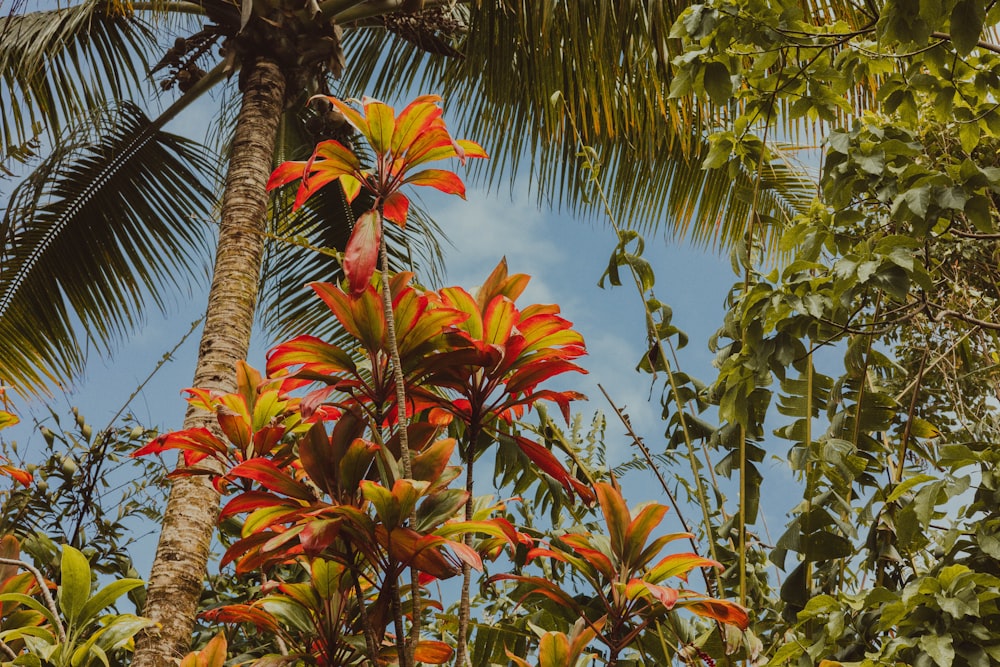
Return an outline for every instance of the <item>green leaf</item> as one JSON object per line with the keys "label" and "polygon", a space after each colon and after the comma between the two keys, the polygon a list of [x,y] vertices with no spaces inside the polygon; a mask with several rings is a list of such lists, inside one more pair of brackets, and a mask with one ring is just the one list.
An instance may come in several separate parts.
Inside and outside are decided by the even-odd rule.
{"label": "green leaf", "polygon": [[324,600],[331,600],[340,591],[341,583],[344,579],[346,568],[341,564],[319,558],[313,561],[311,569],[312,582],[320,598]]}
{"label": "green leaf", "polygon": [[795,641],[791,641],[781,646],[775,653],[768,662],[766,667],[777,667],[801,656],[804,652],[804,648],[802,644]]}
{"label": "green leaf", "polygon": [[925,482],[934,481],[936,478],[930,475],[925,474],[921,474],[907,479],[895,487],[888,497],[885,502],[890,503],[894,502],[900,498],[911,489],[916,486]]}
{"label": "green leaf", "polygon": [[932,658],[939,667],[951,667],[955,656],[955,652],[952,644],[953,642],[951,635],[938,635],[927,634],[920,636],[918,642],[918,646]]}
{"label": "green leaf", "polygon": [[804,538],[804,556],[806,561],[815,561],[830,560],[850,556],[853,552],[853,547],[850,541],[842,536],[824,531],[818,531]]}
{"label": "green leaf", "polygon": [[110,583],[92,596],[82,608],[79,615],[79,621],[81,626],[97,619],[98,614],[121,596],[144,585],[144,581],[137,579],[121,579]]}
{"label": "green leaf", "polygon": [[704,83],[705,89],[712,101],[716,104],[721,106],[726,104],[732,95],[733,88],[732,81],[729,71],[725,64],[717,61],[706,64],[704,71]]}
{"label": "green leaf", "polygon": [[61,567],[61,584],[58,591],[59,607],[71,627],[76,627],[78,618],[81,622],[80,615],[90,597],[91,583],[91,570],[87,558],[79,551],[68,545],[64,545],[62,550]]}
{"label": "green leaf", "polygon": [[966,56],[976,47],[983,29],[985,18],[985,8],[981,0],[958,0],[951,13],[950,30],[952,42],[957,52],[961,55]]}
{"label": "green leaf", "polygon": [[266,611],[293,628],[309,634],[315,633],[316,629],[307,610],[301,605],[288,598],[276,596],[269,596],[260,601],[260,606]]}
{"label": "green leaf", "polygon": [[991,212],[990,201],[985,195],[976,195],[969,198],[965,205],[964,212],[967,217],[977,230],[983,233],[993,233],[993,226]]}

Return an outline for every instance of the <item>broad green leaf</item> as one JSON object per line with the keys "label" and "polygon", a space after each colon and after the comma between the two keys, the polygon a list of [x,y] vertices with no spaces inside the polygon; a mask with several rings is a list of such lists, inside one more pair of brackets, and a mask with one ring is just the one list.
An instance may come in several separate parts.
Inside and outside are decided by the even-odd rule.
{"label": "broad green leaf", "polygon": [[268,596],[260,601],[259,606],[272,615],[294,629],[310,634],[315,633],[316,629],[311,619],[309,612],[298,603],[288,598],[281,596]]}
{"label": "broad green leaf", "polygon": [[81,610],[79,616],[80,625],[84,625],[96,619],[103,610],[114,602],[121,596],[144,585],[144,581],[137,579],[122,579],[111,582],[96,593],[88,600]]}
{"label": "broad green leaf", "polygon": [[951,667],[955,657],[955,651],[953,647],[953,639],[951,635],[923,634],[918,639],[918,646],[930,656],[939,667]]}
{"label": "broad green leaf", "polygon": [[968,55],[977,45],[984,26],[985,16],[985,9],[982,2],[978,0],[958,0],[952,10],[950,24],[950,33],[953,45],[958,53],[963,56]]}
{"label": "broad green leaf", "polygon": [[723,106],[729,102],[733,89],[732,80],[728,69],[725,64],[714,60],[706,65],[704,71],[704,86],[706,91],[713,102],[718,105]]}
{"label": "broad green leaf", "polygon": [[61,563],[61,582],[58,592],[59,606],[69,625],[73,627],[77,627],[77,620],[86,621],[79,616],[90,597],[91,585],[91,570],[87,558],[79,551],[68,545],[63,545]]}
{"label": "broad green leaf", "polygon": [[911,489],[920,484],[927,482],[933,481],[937,478],[933,476],[925,474],[919,474],[905,480],[894,488],[890,494],[886,499],[885,503],[892,503],[899,499]]}
{"label": "broad green leaf", "polygon": [[311,564],[312,583],[321,599],[330,600],[340,592],[342,584],[345,579],[346,569],[342,564],[320,558],[316,558]]}

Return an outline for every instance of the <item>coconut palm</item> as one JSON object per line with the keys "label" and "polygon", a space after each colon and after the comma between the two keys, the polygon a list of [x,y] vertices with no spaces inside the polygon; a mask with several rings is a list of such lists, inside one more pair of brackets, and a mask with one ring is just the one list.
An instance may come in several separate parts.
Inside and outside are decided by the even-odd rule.
{"label": "coconut palm", "polygon": [[[605,162],[603,179],[624,218],[708,242],[738,239],[750,205],[729,173],[700,170],[704,146],[699,107],[669,101],[670,26],[683,5],[642,0],[589,0],[571,3],[468,0],[149,0],[88,0],[58,10],[25,11],[22,1],[0,23],[0,70],[3,74],[0,166],[15,172],[23,161],[38,169],[14,190],[0,228],[0,378],[26,394],[80,371],[89,346],[104,352],[139,320],[147,302],[162,306],[168,286],[196,272],[206,253],[205,220],[219,220],[209,300],[193,386],[232,392],[235,362],[247,354],[260,284],[271,288],[264,298],[269,329],[281,333],[302,317],[305,302],[286,290],[328,259],[303,245],[342,246],[352,215],[335,191],[294,219],[280,200],[269,205],[264,186],[273,164],[310,148],[317,139],[344,131],[336,116],[304,106],[314,92],[388,97],[417,86],[445,93],[449,112],[495,155],[486,177],[513,172],[528,159],[539,198],[577,210],[586,209],[587,182],[579,173],[576,155],[582,144],[592,146]],[[160,623],[160,631],[141,640],[135,665],[161,665],[187,648],[219,502],[216,493],[200,479],[185,478],[173,484],[144,612]],[[164,131],[164,125],[204,93],[225,86],[231,103],[222,115],[222,150],[213,152]],[[808,189],[780,164],[766,165],[758,208],[779,219],[809,197]],[[163,90],[167,108],[150,119],[148,109],[150,74]],[[408,237],[433,257],[435,233],[430,222]],[[224,171],[218,210],[209,182]],[[271,243],[276,237],[304,235],[310,243]],[[204,425],[204,416],[189,412],[184,428]]]}

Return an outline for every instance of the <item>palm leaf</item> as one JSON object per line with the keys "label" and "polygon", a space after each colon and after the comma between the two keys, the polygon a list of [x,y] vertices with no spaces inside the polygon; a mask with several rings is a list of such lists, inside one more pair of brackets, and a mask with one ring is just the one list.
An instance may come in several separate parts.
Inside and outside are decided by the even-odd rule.
{"label": "palm leaf", "polygon": [[[349,63],[343,87],[385,98],[401,87],[443,87],[449,118],[470,129],[494,158],[484,165],[484,176],[494,183],[502,173],[511,177],[526,164],[539,201],[579,214],[604,214],[599,199],[593,196],[577,155],[583,146],[592,147],[602,163],[601,182],[621,223],[648,228],[663,227],[669,234],[705,245],[729,246],[744,235],[755,175],[741,172],[734,177],[725,170],[703,170],[701,165],[708,148],[704,126],[713,111],[689,100],[669,100],[672,56],[668,30],[687,2],[664,3],[635,0],[611,3],[600,0],[585,0],[575,3],[478,3],[456,9],[455,17],[469,22],[469,32],[459,47],[465,57],[460,61],[422,52],[413,43],[397,40],[386,43],[385,32],[360,30],[349,33],[345,46]],[[757,198],[758,212],[767,220],[786,220],[805,209],[815,189],[813,180],[779,159],[763,168]],[[764,240],[772,246],[777,236],[769,231]]]}
{"label": "palm leaf", "polygon": [[76,332],[81,331],[99,352],[107,352],[112,342],[140,322],[147,302],[164,308],[163,285],[185,284],[206,257],[205,225],[214,197],[201,183],[211,182],[210,164],[192,142],[157,130],[137,107],[124,105],[107,116],[104,125],[58,142],[55,151],[13,192],[0,226],[0,377],[22,393],[37,391],[51,376],[68,377],[81,369],[87,353]]}
{"label": "palm leaf", "polygon": [[5,159],[7,146],[20,146],[41,135],[56,140],[63,128],[91,115],[111,101],[127,99],[130,93],[140,90],[147,72],[144,55],[156,47],[153,35],[123,4],[104,0],[88,0],[78,5],[52,10],[9,15],[0,19],[0,73],[5,84],[0,91],[0,104],[5,110],[0,116],[0,162]]}

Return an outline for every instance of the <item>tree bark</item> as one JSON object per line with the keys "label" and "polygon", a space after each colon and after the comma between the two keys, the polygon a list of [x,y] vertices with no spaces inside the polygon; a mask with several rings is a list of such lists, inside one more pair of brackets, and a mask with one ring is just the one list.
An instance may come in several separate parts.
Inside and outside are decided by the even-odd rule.
{"label": "tree bark", "polygon": [[[247,64],[245,83],[223,195],[216,260],[193,386],[225,393],[235,392],[235,364],[247,356],[257,297],[264,242],[267,179],[271,171],[278,122],[283,109],[285,77],[276,63],[262,59]],[[188,652],[219,508],[219,497],[205,477],[179,477],[172,486],[162,526],[156,557],[153,563],[144,613],[160,625],[139,637],[132,667],[166,667]],[[215,427],[214,415],[188,410],[183,428]]]}

